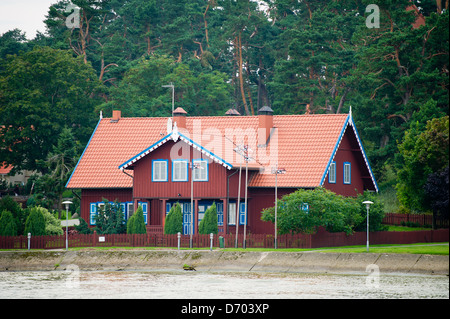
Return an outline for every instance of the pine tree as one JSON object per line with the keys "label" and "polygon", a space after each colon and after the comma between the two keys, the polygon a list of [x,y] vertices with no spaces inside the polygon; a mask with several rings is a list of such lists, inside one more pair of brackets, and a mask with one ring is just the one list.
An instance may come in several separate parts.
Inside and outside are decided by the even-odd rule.
{"label": "pine tree", "polygon": [[179,232],[183,233],[183,217],[180,204],[176,203],[177,204],[173,205],[166,219],[164,231],[165,234],[176,234]]}
{"label": "pine tree", "polygon": [[31,233],[33,237],[34,236],[42,236],[46,235],[45,226],[45,221],[44,217],[42,213],[38,208],[39,207],[32,207],[30,213],[25,224],[25,229],[24,233],[26,234]]}
{"label": "pine tree", "polygon": [[17,236],[17,231],[15,221],[13,216],[11,212],[5,210],[1,213],[0,218],[0,236]]}
{"label": "pine tree", "polygon": [[[133,234],[145,234],[147,233],[147,229],[146,229],[142,206],[139,206],[135,213],[132,217],[134,217],[133,219],[132,226],[131,230]],[[127,227],[127,231],[128,233],[128,229]]]}
{"label": "pine tree", "polygon": [[202,234],[211,234],[209,233],[217,234],[218,232],[218,223],[217,210],[215,202],[214,201],[213,205],[208,208],[205,213],[204,217],[201,221],[199,227],[199,233]]}

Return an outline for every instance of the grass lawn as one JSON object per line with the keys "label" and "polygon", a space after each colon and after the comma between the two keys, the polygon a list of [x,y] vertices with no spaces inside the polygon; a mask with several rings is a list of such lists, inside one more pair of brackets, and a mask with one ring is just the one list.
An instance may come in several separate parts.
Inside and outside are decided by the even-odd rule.
{"label": "grass lawn", "polygon": [[[445,243],[422,243],[402,245],[369,245],[369,253],[410,254],[449,255],[449,242]],[[253,251],[260,252],[270,251],[289,252],[318,251],[316,252],[348,253],[366,253],[366,248],[365,244],[360,246],[325,247],[310,249],[301,249],[293,248],[285,249],[281,248],[277,250],[270,248],[249,248],[245,249],[241,248],[228,248],[220,249],[216,247],[212,248],[216,251],[220,250],[225,251],[232,251],[249,252]],[[87,247],[85,248],[68,248],[71,250],[150,250],[177,250],[177,247],[97,247]],[[193,250],[209,250],[209,248],[194,248]],[[187,248],[181,248],[181,250],[192,250]]]}

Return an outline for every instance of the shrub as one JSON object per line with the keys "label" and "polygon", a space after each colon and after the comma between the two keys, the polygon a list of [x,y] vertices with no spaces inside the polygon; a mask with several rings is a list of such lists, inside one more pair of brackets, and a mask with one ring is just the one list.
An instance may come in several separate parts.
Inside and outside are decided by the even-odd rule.
{"label": "shrub", "polygon": [[[317,188],[313,190],[307,190],[301,189],[284,197],[278,201],[278,230],[280,234],[293,233],[312,233],[316,232],[318,227],[323,227],[330,232],[343,232],[350,234],[357,230],[362,230],[366,224],[366,207],[362,205],[362,201],[367,200],[371,200],[375,203],[371,208],[369,216],[370,230],[372,231],[380,229],[382,220],[384,216],[383,207],[382,203],[369,194],[360,195],[356,198],[341,196],[322,188]],[[261,220],[268,221],[274,222],[274,206],[263,210]]]}
{"label": "shrub", "polygon": [[7,210],[3,210],[0,216],[0,236],[16,236],[17,232],[16,223],[12,214],[12,213]]}
{"label": "shrub", "polygon": [[75,225],[75,229],[78,233],[83,234],[92,234],[92,230],[89,227],[87,223],[83,218],[79,218],[80,224],[76,226]]}
{"label": "shrub", "polygon": [[143,210],[141,206],[139,206],[135,213],[132,215],[127,224],[127,234],[145,234],[148,232],[147,231],[143,214]]}
{"label": "shrub", "polygon": [[212,206],[209,207],[206,211],[204,215],[204,217],[201,221],[199,227],[199,234],[208,234],[212,233],[217,234],[218,232],[218,223],[217,210],[215,202],[214,202]]}
{"label": "shrub", "polygon": [[29,215],[25,223],[25,227],[24,234],[26,234],[30,233],[34,236],[41,236],[46,235],[45,224],[45,219],[42,213],[38,208],[39,207],[31,207]]}
{"label": "shrub", "polygon": [[180,204],[176,203],[177,204],[173,205],[169,213],[166,218],[164,230],[165,235],[166,234],[176,234],[179,232],[183,233],[183,217]]}
{"label": "shrub", "polygon": [[121,207],[117,201],[111,202],[104,200],[104,206],[98,209],[98,213],[96,217],[96,230],[98,234],[120,234],[126,232],[126,226],[124,222],[124,215]]}

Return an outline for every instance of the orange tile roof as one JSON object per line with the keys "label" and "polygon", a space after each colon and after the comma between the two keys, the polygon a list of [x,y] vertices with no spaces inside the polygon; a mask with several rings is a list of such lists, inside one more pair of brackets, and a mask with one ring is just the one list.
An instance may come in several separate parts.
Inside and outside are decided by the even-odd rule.
{"label": "orange tile roof", "polygon": [[9,174],[11,171],[13,167],[12,165],[9,165],[4,162],[2,163],[0,163],[0,174],[5,175]]}
{"label": "orange tile roof", "polygon": [[[258,141],[258,116],[186,117],[187,131],[180,130],[181,133],[233,166],[238,168],[241,158],[232,150],[239,144],[248,144],[251,149],[250,156],[254,158],[248,165],[254,169],[260,167],[260,172],[249,181],[249,187],[274,187],[275,179],[270,170],[278,163],[278,167],[286,169],[286,174],[278,176],[278,187],[319,187],[323,176],[349,115],[345,114],[325,114],[323,115],[274,115],[273,120],[273,128],[268,147],[262,146],[266,141]],[[121,118],[117,123],[108,118],[101,119],[98,124],[66,187],[71,189],[78,188],[132,188],[132,179],[121,171],[119,167],[167,135],[167,118]],[[132,175],[132,171],[124,170]]]}

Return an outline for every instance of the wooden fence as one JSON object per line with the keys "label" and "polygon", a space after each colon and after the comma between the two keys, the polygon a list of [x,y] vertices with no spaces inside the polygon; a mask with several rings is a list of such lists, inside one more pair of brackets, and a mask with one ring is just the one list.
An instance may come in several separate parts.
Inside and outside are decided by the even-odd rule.
{"label": "wooden fence", "polygon": [[[100,235],[95,233],[90,235],[76,234],[69,234],[69,247],[162,247],[177,247],[178,243],[177,235],[167,235],[159,233],[151,233],[140,235],[114,234],[108,235]],[[347,235],[343,233],[330,233],[321,229],[316,233],[311,235],[307,234],[283,235],[278,235],[278,248],[311,248],[362,245],[366,244],[366,232],[357,232],[352,235]],[[449,242],[449,229],[405,232],[370,232],[370,244],[406,244],[422,242]],[[65,235],[60,236],[32,236],[30,243],[30,249],[65,249]],[[246,248],[274,248],[274,236],[265,234],[248,234],[246,238]],[[0,236],[0,249],[28,249],[28,240],[26,236]],[[193,248],[205,248],[210,247],[210,235],[193,235]],[[235,247],[235,235],[231,234],[221,235],[225,247]],[[181,235],[180,247],[189,248],[190,235]],[[218,235],[213,235],[213,247],[220,247],[220,240]],[[238,246],[243,248],[243,237],[240,233],[238,240]]]}
{"label": "wooden fence", "polygon": [[[394,225],[400,225],[404,224],[413,223],[422,226],[432,226],[433,216],[430,214],[405,214],[391,213],[387,213],[384,218],[382,222],[383,224]],[[436,222],[436,226],[440,228],[449,228],[449,223],[448,219],[443,219],[437,218]]]}

